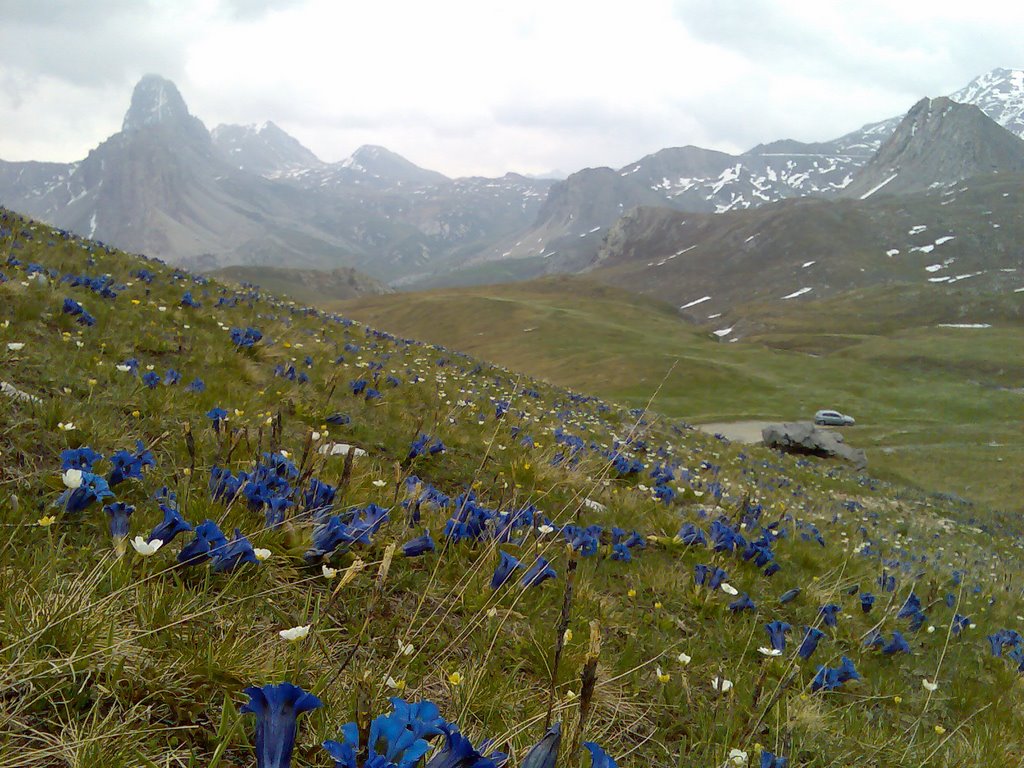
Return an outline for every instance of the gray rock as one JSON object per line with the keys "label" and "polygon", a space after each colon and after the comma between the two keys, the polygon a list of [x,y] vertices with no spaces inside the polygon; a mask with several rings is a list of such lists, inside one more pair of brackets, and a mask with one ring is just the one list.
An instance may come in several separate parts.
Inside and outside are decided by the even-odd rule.
{"label": "gray rock", "polygon": [[843,436],[836,431],[818,429],[812,422],[788,422],[769,425],[762,429],[762,440],[766,446],[789,453],[806,454],[827,458],[838,457],[851,462],[859,469],[864,469],[868,465],[865,451],[845,445]]}

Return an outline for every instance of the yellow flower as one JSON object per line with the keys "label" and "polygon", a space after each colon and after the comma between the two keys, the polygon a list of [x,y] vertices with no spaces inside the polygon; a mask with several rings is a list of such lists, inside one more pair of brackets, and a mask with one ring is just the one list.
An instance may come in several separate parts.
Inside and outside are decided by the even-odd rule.
{"label": "yellow flower", "polygon": [[448,676],[448,680],[450,684],[457,686],[461,684],[463,680],[462,675],[457,671],[452,673]]}
{"label": "yellow flower", "polygon": [[656,601],[653,606],[655,610],[659,610],[663,607],[661,602],[660,601]]}
{"label": "yellow flower", "polygon": [[902,697],[896,694],[893,698],[894,704],[898,705],[903,702],[902,701]]}
{"label": "yellow flower", "polygon": [[571,629],[566,629],[563,635],[563,644],[568,644],[573,639],[573,634]]}
{"label": "yellow flower", "polygon": [[131,414],[133,417],[137,419],[141,417],[141,414],[139,410],[133,410]]}
{"label": "yellow flower", "polygon": [[48,528],[56,522],[56,516],[44,516],[38,519],[37,524],[41,527]]}
{"label": "yellow flower", "polygon": [[94,387],[98,384],[98,380],[94,378],[91,378],[87,380],[87,384],[90,388]]}
{"label": "yellow flower", "polygon": [[946,729],[941,725],[935,725],[934,727],[935,733],[939,735],[942,735],[946,733]]}
{"label": "yellow flower", "polygon": [[663,672],[660,666],[656,668],[657,678],[660,683],[664,684],[669,682],[671,678],[670,674]]}
{"label": "yellow flower", "polygon": [[637,593],[635,589],[631,588],[630,588],[627,593],[627,597],[631,598],[635,598]]}

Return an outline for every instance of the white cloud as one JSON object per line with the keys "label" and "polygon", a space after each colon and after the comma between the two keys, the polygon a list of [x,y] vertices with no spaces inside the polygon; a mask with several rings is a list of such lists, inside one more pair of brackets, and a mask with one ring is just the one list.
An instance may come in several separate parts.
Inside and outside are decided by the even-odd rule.
{"label": "white cloud", "polygon": [[420,164],[454,174],[571,170],[590,165],[622,165],[663,147],[691,144],[735,152],[774,139],[828,140],[868,122],[901,113],[922,96],[952,92],[988,68],[1021,65],[1014,31],[1024,26],[1024,11],[975,3],[854,3],[758,0],[730,5],[713,0],[655,0],[630,5],[603,0],[493,4],[467,0],[340,3],[329,0],[183,0],[174,3],[95,0],[85,14],[53,0],[30,4],[5,19],[0,38],[5,55],[0,67],[0,158],[75,160],[119,128],[135,80],[150,71],[176,81],[192,112],[208,123],[275,121],[328,161],[341,159],[363,143],[382,144]]}

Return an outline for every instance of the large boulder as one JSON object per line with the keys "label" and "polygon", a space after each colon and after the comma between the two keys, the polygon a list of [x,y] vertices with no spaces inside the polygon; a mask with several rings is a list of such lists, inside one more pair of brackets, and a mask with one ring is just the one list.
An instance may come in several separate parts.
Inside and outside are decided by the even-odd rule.
{"label": "large boulder", "polygon": [[812,422],[788,422],[769,425],[762,429],[762,439],[764,444],[771,448],[791,453],[806,454],[827,458],[836,457],[852,462],[859,470],[867,467],[867,459],[864,451],[846,445],[843,436],[836,431],[817,428]]}

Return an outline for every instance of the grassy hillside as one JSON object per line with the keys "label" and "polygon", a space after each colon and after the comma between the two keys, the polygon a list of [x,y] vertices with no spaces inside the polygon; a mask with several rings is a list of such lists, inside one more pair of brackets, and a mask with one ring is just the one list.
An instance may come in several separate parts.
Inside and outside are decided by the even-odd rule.
{"label": "grassy hillside", "polygon": [[[462,765],[443,750],[465,736],[483,752],[499,748],[518,767],[550,718],[563,724],[558,766],[609,766],[577,748],[581,739],[599,743],[620,765],[720,765],[865,766],[1016,765],[1024,751],[1021,620],[1020,521],[938,502],[835,465],[729,445],[663,417],[559,389],[444,348],[404,339],[253,291],[237,291],[0,212],[0,564],[0,767],[252,766],[255,752],[289,741],[289,707],[255,734],[262,693],[242,689],[287,681],[319,697],[301,699],[293,766],[330,766],[321,742],[363,736],[336,764],[415,765]],[[369,722],[396,696],[436,702],[444,725],[423,709],[387,720],[376,759],[364,753]],[[508,315],[548,330],[567,356],[573,345],[555,329],[573,327],[579,310],[549,308],[543,298]],[[680,364],[708,389],[753,370],[734,357],[731,369],[694,356]],[[633,305],[617,320],[599,290],[591,296],[598,319],[631,343],[626,323],[645,311]],[[671,336],[670,316],[656,313],[664,361],[697,342],[692,333]],[[638,368],[620,390],[652,391],[662,376]],[[393,725],[431,741],[398,741]],[[366,452],[334,455],[341,441]],[[599,363],[577,360],[596,376]]]}
{"label": "grassy hillside", "polygon": [[364,295],[374,295],[388,292],[387,288],[380,282],[351,268],[341,268],[333,270],[307,270],[278,267],[254,266],[230,266],[207,273],[212,277],[227,282],[255,286],[267,292],[289,297],[300,303],[321,305],[328,302],[349,299]]}
{"label": "grassy hillside", "polygon": [[[858,325],[855,308],[872,305],[865,296],[801,305],[803,313],[747,321],[752,342],[719,343],[709,330],[680,322],[673,309],[579,279],[555,278],[538,282],[471,289],[447,289],[390,297],[368,297],[343,305],[353,317],[403,333],[456,347],[561,384],[597,393],[638,407],[649,403],[657,411],[697,423],[752,419],[809,419],[819,407],[836,407],[856,415],[859,426],[846,432],[849,443],[867,449],[875,471],[931,491],[950,492],[1005,509],[1019,511],[1024,493],[1024,477],[1011,469],[1024,459],[1019,425],[1024,418],[1024,398],[1008,388],[1020,386],[1024,348],[1024,328],[1012,325],[978,330],[906,325],[912,320],[901,315],[881,324],[882,314],[869,311]],[[885,306],[897,305],[890,295]]]}

